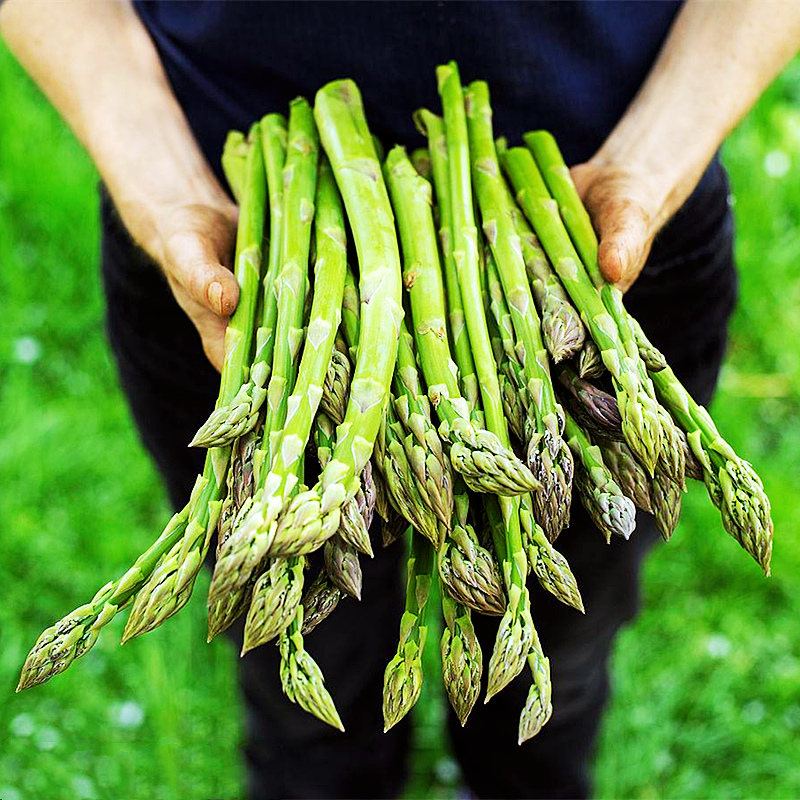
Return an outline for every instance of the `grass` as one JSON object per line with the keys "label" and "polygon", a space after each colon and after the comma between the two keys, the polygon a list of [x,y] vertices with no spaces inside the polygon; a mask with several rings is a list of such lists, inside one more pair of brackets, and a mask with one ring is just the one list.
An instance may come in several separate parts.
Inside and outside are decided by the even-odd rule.
{"label": "grass", "polygon": [[[73,138],[0,44],[0,295],[3,299],[3,324],[0,328],[0,518],[4,522],[0,550],[0,799],[82,800],[239,797],[241,789],[237,747],[240,736],[233,653],[224,643],[204,644],[203,584],[191,605],[164,628],[120,650],[121,619],[115,621],[84,661],[45,687],[19,695],[12,694],[20,666],[37,633],[125,568],[160,528],[168,514],[165,497],[128,417],[103,335],[103,312],[98,275],[95,172]],[[772,578],[764,582],[755,566],[722,531],[717,515],[698,486],[687,496],[682,523],[670,545],[658,548],[646,565],[643,613],[619,638],[614,657],[614,697],[602,731],[596,763],[597,794],[607,798],[788,798],[800,796],[800,600],[800,541],[793,534],[800,520],[795,478],[800,471],[800,313],[800,232],[800,65],[794,63],[728,141],[724,156],[732,177],[739,233],[737,253],[741,271],[741,301],[734,321],[730,355],[713,412],[727,438],[756,464],[772,497],[777,535]],[[410,797],[453,797],[458,783],[457,770],[442,747],[442,699],[429,680],[419,711]]]}

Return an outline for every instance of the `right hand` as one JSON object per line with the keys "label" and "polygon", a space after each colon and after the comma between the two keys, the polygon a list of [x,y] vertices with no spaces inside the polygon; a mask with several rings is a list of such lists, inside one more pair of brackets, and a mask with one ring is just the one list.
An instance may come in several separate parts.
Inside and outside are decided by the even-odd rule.
{"label": "right hand", "polygon": [[238,302],[239,287],[232,271],[235,243],[237,216],[237,208],[232,204],[216,207],[201,204],[181,205],[160,216],[148,248],[163,270],[177,302],[192,322],[200,336],[205,354],[216,369],[221,372],[224,355],[224,339],[228,321]]}

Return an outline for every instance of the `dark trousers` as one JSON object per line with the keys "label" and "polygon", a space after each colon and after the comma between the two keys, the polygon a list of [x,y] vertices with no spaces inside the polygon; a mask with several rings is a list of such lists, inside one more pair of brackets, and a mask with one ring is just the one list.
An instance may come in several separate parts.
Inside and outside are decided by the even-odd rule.
{"label": "dark trousers", "polygon": [[[585,616],[559,603],[536,585],[531,587],[533,617],[552,668],[554,716],[541,733],[521,747],[516,744],[517,721],[527,693],[527,683],[521,676],[487,705],[478,702],[464,729],[450,715],[450,739],[469,788],[480,798],[581,798],[590,795],[588,766],[609,688],[608,658],[616,633],[636,612],[639,602],[639,575],[643,557],[658,538],[652,520],[640,512],[637,531],[629,542],[615,541],[607,547],[576,500],[571,523],[556,543],[576,573],[586,608]],[[307,646],[322,669],[348,732],[340,734],[292,705],[280,691],[277,647],[262,646],[240,660],[240,684],[246,712],[245,752],[249,796],[254,800],[270,798],[381,798],[398,796],[405,782],[409,729],[407,721],[382,734],[381,701],[383,668],[394,653],[402,605],[401,546],[396,545],[364,562],[363,603],[345,599],[335,613],[308,637]],[[102,266],[108,305],[107,327],[122,383],[143,441],[157,463],[175,507],[184,506],[204,455],[185,446],[213,406],[219,379],[205,359],[193,327],[179,309],[159,272],[132,244],[104,196]],[[712,198],[679,212],[681,236],[671,235],[669,226],[657,243],[645,273],[627,297],[627,304],[698,401],[709,402],[725,347],[725,327],[737,293],[732,254],[732,222],[725,200],[727,184],[720,168]],[[487,662],[498,621],[474,615]],[[241,625],[231,636],[241,638]]]}

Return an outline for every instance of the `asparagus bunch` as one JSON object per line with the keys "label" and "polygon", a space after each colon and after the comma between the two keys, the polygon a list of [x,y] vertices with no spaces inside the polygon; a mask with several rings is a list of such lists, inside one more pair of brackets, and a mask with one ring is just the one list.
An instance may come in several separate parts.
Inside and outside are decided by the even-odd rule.
{"label": "asparagus bunch", "polygon": [[[414,116],[429,145],[409,158],[400,146],[384,153],[369,131],[353,81],[335,81],[318,91],[314,110],[300,97],[290,105],[289,121],[270,113],[245,136],[233,131],[223,149],[223,167],[241,208],[235,262],[242,298],[229,326],[218,402],[192,443],[208,448],[206,463],[187,504],[129,570],[42,634],[25,661],[18,690],[42,683],[88,652],[102,629],[121,609],[132,606],[123,641],[155,627],[185,605],[216,529],[218,557],[209,593],[209,639],[246,613],[243,653],[277,639],[282,686],[289,699],[335,728],[344,728],[319,668],[303,640],[347,596],[362,600],[361,554],[373,555],[369,529],[377,508],[384,544],[405,537],[409,542],[407,593],[396,657],[386,667],[383,704],[386,729],[406,715],[419,697],[431,594],[439,589],[444,620],[440,649],[447,696],[463,725],[479,696],[484,657],[472,623],[475,612],[501,617],[487,669],[486,701],[528,668],[531,686],[519,720],[519,743],[537,734],[553,712],[549,665],[534,626],[528,586],[531,574],[557,599],[581,612],[584,606],[574,573],[552,542],[569,520],[573,466],[575,491],[604,538],[631,536],[637,508],[652,515],[666,540],[677,526],[685,477],[703,481],[729,532],[769,574],[773,530],[768,499],[755,472],[723,439],[706,411],[694,402],[597,268],[597,240],[553,138],[541,131],[526,135],[527,150],[494,138],[487,86],[478,80],[464,92],[455,63],[436,69],[444,117],[423,109]],[[308,588],[304,574],[315,549],[323,565]],[[305,474],[310,453],[321,465],[318,477]],[[269,239],[269,256],[262,276],[262,248]],[[348,253],[347,230],[356,245]]]}

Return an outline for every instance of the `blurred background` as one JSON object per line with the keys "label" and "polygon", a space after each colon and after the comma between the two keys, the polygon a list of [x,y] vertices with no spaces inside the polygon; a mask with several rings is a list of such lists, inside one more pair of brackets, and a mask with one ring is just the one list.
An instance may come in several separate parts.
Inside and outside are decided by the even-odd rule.
{"label": "blurred background", "polygon": [[[5,800],[173,800],[177,798],[238,798],[242,787],[237,755],[240,711],[234,683],[235,655],[225,641],[205,645],[205,575],[187,609],[156,632],[119,649],[124,614],[110,624],[93,650],[62,677],[22,695],[13,694],[20,667],[41,630],[92,596],[102,584],[122,573],[161,530],[169,514],[164,492],[133,430],[104,338],[98,269],[97,176],[77,142],[0,42],[0,586],[0,799]],[[724,532],[702,486],[694,485],[685,500],[682,521],[670,545],[660,546],[647,562],[642,614],[619,638],[614,657],[613,700],[604,724],[596,764],[597,794],[604,798],[800,798],[800,496],[800,124],[800,62],[795,61],[778,80],[724,146],[724,160],[731,175],[737,224],[741,295],[722,383],[712,411],[724,436],[758,468],[772,501],[776,535],[772,578],[768,579]],[[458,797],[458,768],[446,753],[438,682],[430,679],[418,708],[409,798]]]}

